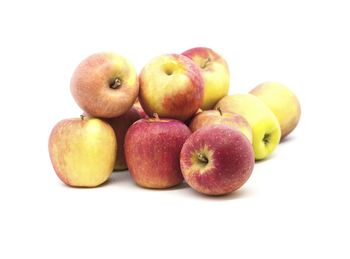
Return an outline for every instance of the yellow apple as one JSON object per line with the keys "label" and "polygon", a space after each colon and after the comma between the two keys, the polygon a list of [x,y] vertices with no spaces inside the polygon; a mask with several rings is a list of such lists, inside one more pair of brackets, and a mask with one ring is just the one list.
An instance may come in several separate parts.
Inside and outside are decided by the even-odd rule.
{"label": "yellow apple", "polygon": [[204,99],[200,109],[207,110],[212,109],[219,100],[228,94],[229,86],[229,71],[228,66],[224,58],[211,49],[203,47],[198,47],[187,50],[181,54],[190,58],[196,63],[199,68],[201,73],[204,80]]}
{"label": "yellow apple", "polygon": [[105,182],[112,173],[116,158],[116,137],[112,128],[109,124],[99,119],[83,117],[82,115],[80,119],[68,119],[60,121],[53,129],[49,138],[49,152],[52,164],[57,175],[64,183],[70,186],[81,187],[95,187]]}
{"label": "yellow apple", "polygon": [[281,138],[285,137],[295,129],[298,123],[300,118],[301,112],[300,104],[295,94],[288,88],[284,85],[280,83],[276,82],[266,82],[259,85],[253,89],[250,93],[256,96],[268,106],[278,119],[280,125],[281,131]]}
{"label": "yellow apple", "polygon": [[264,159],[270,155],[279,143],[281,135],[279,124],[277,118],[267,106],[255,96],[251,94],[236,94],[224,97],[216,104],[216,108],[220,108],[224,112],[230,112],[239,114],[246,119],[252,128],[253,134],[253,147],[256,160]]}

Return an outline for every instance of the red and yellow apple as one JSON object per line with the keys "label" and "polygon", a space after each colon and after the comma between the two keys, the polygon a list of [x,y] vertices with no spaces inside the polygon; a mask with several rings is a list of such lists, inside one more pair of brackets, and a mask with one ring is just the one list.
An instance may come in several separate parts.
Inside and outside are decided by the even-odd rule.
{"label": "red and yellow apple", "polygon": [[181,170],[186,181],[192,188],[201,193],[209,195],[221,195],[231,193],[239,188],[249,179],[254,167],[254,152],[251,144],[245,136],[239,131],[224,125],[212,125],[202,128],[193,133],[186,141],[181,150],[180,160]]}
{"label": "red and yellow apple", "polygon": [[148,115],[151,116],[156,113],[163,118],[171,118],[184,121],[196,113],[203,101],[203,80],[199,70],[192,60],[184,56],[175,54],[169,54],[160,56],[153,59],[143,68],[139,76],[140,88],[139,100],[143,108]]}
{"label": "red and yellow apple", "polygon": [[191,131],[194,132],[201,128],[206,127],[204,126],[223,124],[241,131],[248,139],[252,144],[252,130],[249,124],[245,118],[238,114],[233,113],[229,112],[223,112],[219,109],[217,110],[209,110],[198,113],[192,120],[190,126]]}
{"label": "red and yellow apple", "polygon": [[245,118],[251,126],[253,134],[253,146],[256,160],[260,160],[266,158],[273,152],[279,143],[280,139],[281,133],[278,121],[276,117],[268,107],[257,97],[251,94],[236,94],[224,97],[216,104],[216,108],[220,108],[224,112],[230,112],[239,114]]}
{"label": "red and yellow apple", "polygon": [[51,162],[58,177],[66,184],[70,186],[81,187],[95,187],[105,182],[111,174],[115,163],[116,155],[115,151],[117,146],[115,135],[110,125],[102,120],[81,116],[81,119],[68,119],[60,121],[53,129],[49,138],[49,151]]}
{"label": "red and yellow apple", "polygon": [[79,64],[72,77],[70,86],[72,95],[79,106],[87,113],[94,117],[109,118],[120,116],[130,110],[139,92],[139,87],[137,74],[134,68],[126,58],[114,53],[98,53],[88,57]]}
{"label": "red and yellow apple", "polygon": [[187,50],[181,54],[190,58],[196,63],[199,68],[201,73],[204,80],[204,99],[201,107],[203,110],[207,110],[212,109],[219,100],[228,94],[230,77],[229,74],[229,69],[227,64],[224,58],[211,49],[203,47],[198,47]]}
{"label": "red and yellow apple", "polygon": [[253,89],[250,93],[256,96],[268,106],[278,119],[281,130],[281,138],[285,137],[293,131],[296,127],[298,123],[300,118],[301,112],[300,104],[296,95],[286,86],[280,83],[276,82],[266,82],[259,85]]}
{"label": "red and yellow apple", "polygon": [[186,139],[190,136],[191,132],[185,124],[180,121],[169,119],[161,119],[155,118],[141,119],[134,123],[129,129],[126,135],[124,148],[126,161],[129,169],[130,174],[135,182],[140,186],[148,188],[154,188],[158,189],[167,188],[180,184],[183,180],[181,172],[179,159],[182,146]]}

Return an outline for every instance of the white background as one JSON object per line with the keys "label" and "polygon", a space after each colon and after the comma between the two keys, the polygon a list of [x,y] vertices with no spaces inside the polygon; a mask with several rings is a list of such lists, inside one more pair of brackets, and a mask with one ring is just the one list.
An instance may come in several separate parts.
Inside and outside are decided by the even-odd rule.
{"label": "white background", "polygon": [[[5,1],[0,1],[0,146],[1,154],[0,173],[0,258],[236,258],[349,258],[350,223],[349,200],[350,195],[349,144],[349,132],[350,42],[349,38],[350,10],[346,1],[154,1],[68,1]],[[76,65],[85,57],[98,51],[114,51],[128,57],[139,71],[152,57],[165,53],[179,53],[195,46],[208,46],[219,52],[229,62],[231,73],[231,93],[246,92],[263,81],[274,80],[287,84],[299,97],[302,108],[302,117],[298,127],[270,158],[257,164],[251,178],[242,189],[229,196],[212,198],[197,194],[185,185],[174,189],[159,191],[142,189],[134,185],[127,172],[114,174],[108,183],[97,189],[78,189],[65,187],[55,175],[48,157],[47,140],[52,127],[61,119],[79,116],[81,111],[74,102],[69,90],[70,77]]]}

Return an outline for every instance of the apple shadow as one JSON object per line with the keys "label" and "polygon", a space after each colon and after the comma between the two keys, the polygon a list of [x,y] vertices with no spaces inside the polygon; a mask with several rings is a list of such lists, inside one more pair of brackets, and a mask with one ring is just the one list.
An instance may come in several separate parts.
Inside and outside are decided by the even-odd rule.
{"label": "apple shadow", "polygon": [[283,144],[294,141],[296,138],[295,136],[288,136],[290,135],[286,136],[285,138],[281,139],[280,144]]}
{"label": "apple shadow", "polygon": [[197,192],[194,190],[192,190],[192,193],[194,193],[194,196],[198,198],[216,201],[218,200],[222,201],[239,199],[246,198],[253,196],[253,192],[245,188],[243,188],[228,194],[223,195],[213,196],[208,195]]}
{"label": "apple shadow", "polygon": [[114,184],[116,182],[120,183],[127,182],[131,182],[132,180],[130,175],[127,169],[123,171],[114,171],[108,180],[103,184],[101,186],[109,184]]}
{"label": "apple shadow", "polygon": [[166,192],[178,190],[189,188],[190,188],[188,184],[184,181],[183,182],[175,186],[167,188],[149,188],[142,186],[139,185],[134,182],[134,185],[147,191],[153,191],[162,192]]}
{"label": "apple shadow", "polygon": [[259,164],[270,161],[271,160],[275,158],[276,156],[275,152],[274,154],[273,152],[272,154],[267,157],[267,158],[260,160],[255,160],[255,164]]}

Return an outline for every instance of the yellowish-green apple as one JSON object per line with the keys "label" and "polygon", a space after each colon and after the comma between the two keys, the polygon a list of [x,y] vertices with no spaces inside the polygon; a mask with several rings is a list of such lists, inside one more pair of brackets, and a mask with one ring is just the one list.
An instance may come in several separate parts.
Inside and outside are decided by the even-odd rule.
{"label": "yellowish-green apple", "polygon": [[219,109],[217,110],[209,110],[198,113],[192,120],[190,126],[191,131],[194,132],[203,127],[211,125],[218,125],[222,124],[238,130],[242,132],[246,136],[250,143],[252,143],[252,131],[251,127],[247,121],[244,117],[238,114],[229,112],[223,112]]}
{"label": "yellowish-green apple", "polygon": [[204,100],[201,106],[201,109],[206,110],[212,109],[219,100],[228,94],[230,77],[229,74],[229,69],[227,63],[224,58],[210,48],[198,47],[187,50],[181,54],[190,58],[196,63],[199,68],[204,80]]}
{"label": "yellowish-green apple", "polygon": [[136,71],[129,61],[120,55],[113,53],[98,53],[88,57],[79,64],[72,77],[70,86],[72,95],[79,106],[88,114],[95,117],[108,118],[117,117],[127,112],[132,106],[139,92],[139,85]]}
{"label": "yellowish-green apple", "polygon": [[146,113],[150,116],[156,113],[163,118],[171,118],[184,121],[196,113],[202,103],[204,91],[203,86],[203,79],[199,70],[195,63],[190,59],[185,56],[174,54],[160,56],[153,59],[143,68],[139,76],[140,88],[139,100]]}
{"label": "yellowish-green apple", "polygon": [[281,138],[285,137],[295,129],[298,123],[300,118],[301,112],[300,104],[296,95],[286,86],[280,83],[276,82],[266,82],[259,85],[253,89],[250,93],[256,96],[268,106],[278,119],[280,125],[281,131]]}
{"label": "yellowish-green apple", "polygon": [[81,187],[95,187],[100,185],[106,181],[112,173],[116,158],[116,138],[113,130],[111,126],[103,120],[81,116],[81,119],[69,119],[63,120],[56,124],[51,133],[49,139],[49,152],[51,161],[54,169],[58,177],[66,184],[70,186]]}
{"label": "yellowish-green apple", "polygon": [[269,156],[280,142],[281,132],[277,118],[267,106],[257,97],[251,94],[235,94],[233,95],[227,96],[222,99],[216,104],[216,108],[220,107],[223,112],[230,112],[239,114],[245,118],[251,126],[253,133],[253,145],[255,157],[256,160],[260,160]]}

